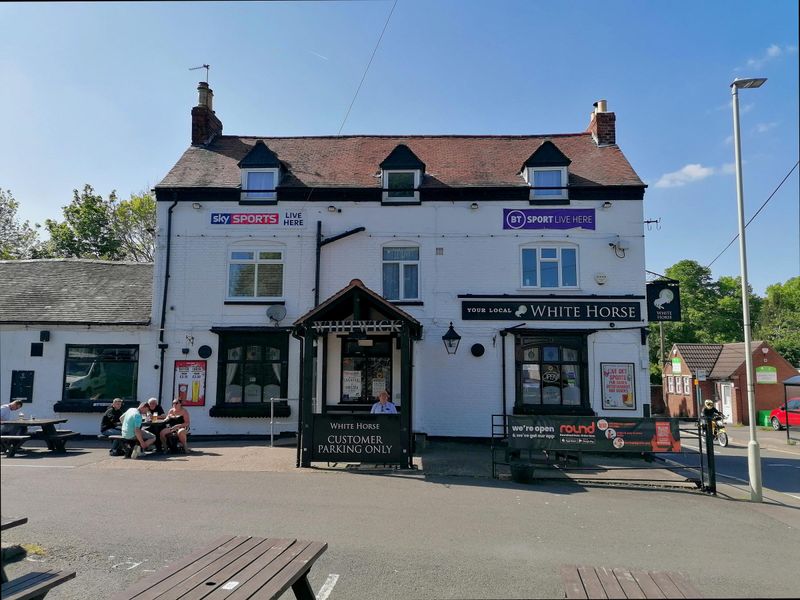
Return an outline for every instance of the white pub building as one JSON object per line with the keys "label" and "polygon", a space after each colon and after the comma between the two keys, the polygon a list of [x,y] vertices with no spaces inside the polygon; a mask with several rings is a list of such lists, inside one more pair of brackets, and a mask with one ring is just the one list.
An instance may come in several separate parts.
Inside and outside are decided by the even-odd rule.
{"label": "white pub building", "polygon": [[[201,82],[198,106],[192,108],[192,144],[155,189],[158,207],[156,261],[152,269],[152,308],[142,323],[85,325],[73,316],[62,321],[25,320],[25,305],[10,320],[0,308],[0,380],[3,402],[22,393],[38,416],[67,413],[72,430],[96,434],[100,411],[116,394],[132,401],[157,396],[163,404],[180,395],[191,412],[193,435],[265,435],[272,398],[281,399],[273,409],[284,429],[301,427],[302,464],[318,460],[368,460],[372,452],[381,463],[409,461],[412,435],[489,438],[493,415],[529,414],[642,416],[649,398],[645,297],[643,198],[645,187],[615,142],[615,115],[597,101],[586,132],[549,135],[268,137],[225,135],[212,107],[212,91]],[[54,334],[43,357],[28,357],[27,347],[46,329]],[[382,391],[387,392],[398,414],[369,414]],[[34,371],[36,383],[27,399],[15,371]],[[103,381],[88,385],[101,369]]]}

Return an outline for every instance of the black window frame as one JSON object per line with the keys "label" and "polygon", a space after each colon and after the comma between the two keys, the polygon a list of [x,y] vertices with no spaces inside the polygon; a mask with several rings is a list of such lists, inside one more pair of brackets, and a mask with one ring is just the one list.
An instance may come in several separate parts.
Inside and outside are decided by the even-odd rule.
{"label": "black window frame", "polygon": [[[64,363],[61,382],[62,382],[61,399],[57,404],[62,411],[72,408],[91,407],[101,407],[103,410],[109,406],[114,397],[121,397],[124,403],[131,404],[136,403],[138,396],[138,381],[140,361],[140,344],[108,344],[84,343],[82,344],[65,344]],[[69,397],[67,379],[69,360],[78,360],[70,357],[70,350],[75,348],[83,348],[104,349],[99,355],[91,358],[92,363],[117,364],[125,362],[135,364],[133,371],[133,387],[131,395],[122,396],[118,394],[105,396],[98,398],[81,398]],[[109,350],[135,350],[135,360],[104,360],[104,356],[110,356]]]}
{"label": "black window frame", "polygon": [[[378,399],[369,392],[367,400],[363,400],[363,392],[360,401],[343,401],[342,397],[344,370],[344,359],[349,358],[380,359],[388,359],[389,384],[385,387],[392,400],[393,396],[393,375],[394,361],[393,356],[396,336],[375,336],[367,338],[373,340],[373,346],[358,346],[358,340],[345,338],[341,338],[341,346],[339,366],[339,397],[334,405],[347,406],[368,404],[371,406]],[[389,347],[387,356],[375,354],[375,343],[385,344]],[[354,346],[361,350],[351,350]],[[401,408],[397,406],[398,412]]]}
{"label": "black window frame", "polygon": [[[225,411],[240,411],[244,413],[255,413],[251,416],[264,416],[261,409],[265,407],[268,415],[269,405],[269,399],[263,399],[263,384],[259,402],[245,402],[244,393],[245,389],[244,380],[245,367],[251,365],[259,365],[263,368],[276,364],[280,364],[280,398],[286,398],[288,393],[289,339],[289,331],[277,331],[275,332],[218,332],[219,338],[219,349],[217,363],[217,388],[215,400],[216,414],[221,408]],[[227,365],[234,363],[239,364],[239,369],[242,392],[241,402],[226,402],[225,388],[229,385],[226,381]],[[267,352],[262,350],[262,360],[248,360],[246,351],[242,352],[240,358],[234,361],[228,359],[228,350],[240,346],[246,349],[249,346],[259,346],[263,348],[279,348],[280,355],[277,360],[267,359]]]}
{"label": "black window frame", "polygon": [[[522,333],[515,336],[514,350],[515,354],[515,398],[513,414],[593,414],[590,401],[588,385],[588,351],[587,336],[583,334],[569,334],[553,335],[531,334]],[[547,365],[559,365],[559,375],[563,374],[563,365],[575,365],[579,366],[580,398],[580,404],[574,405],[565,405],[562,387],[561,402],[557,404],[523,404],[522,373],[522,366],[528,364],[538,364],[540,368],[540,373],[544,373],[543,367]],[[559,356],[557,361],[544,360],[543,346],[559,346]],[[539,355],[536,361],[524,360],[523,351],[531,347],[539,347]],[[567,348],[578,351],[578,360],[563,360],[563,348]]]}

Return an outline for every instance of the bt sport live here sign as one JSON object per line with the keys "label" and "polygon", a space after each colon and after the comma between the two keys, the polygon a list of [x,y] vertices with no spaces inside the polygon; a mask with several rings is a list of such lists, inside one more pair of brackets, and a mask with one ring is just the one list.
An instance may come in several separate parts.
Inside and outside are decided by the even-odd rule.
{"label": "bt sport live here sign", "polygon": [[503,230],[534,229],[573,229],[578,228],[590,230],[595,230],[595,209],[503,209]]}

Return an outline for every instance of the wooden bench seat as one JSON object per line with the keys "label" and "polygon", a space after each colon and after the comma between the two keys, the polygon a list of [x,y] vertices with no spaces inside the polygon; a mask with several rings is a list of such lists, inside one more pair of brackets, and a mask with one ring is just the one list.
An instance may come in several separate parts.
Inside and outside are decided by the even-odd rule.
{"label": "wooden bench seat", "polygon": [[2,584],[0,592],[0,597],[3,600],[26,600],[40,598],[44,598],[51,589],[75,577],[76,573],[72,572],[52,570],[46,570],[44,571],[34,571],[26,574]]}
{"label": "wooden bench seat", "polygon": [[13,457],[16,452],[23,443],[32,437],[29,435],[4,435],[6,434],[0,436],[0,443],[2,447],[2,451],[6,454],[7,457]]}
{"label": "wooden bench seat", "polygon": [[684,574],[677,572],[657,571],[617,568],[568,565],[561,568],[561,578],[564,585],[566,598],[594,599],[617,598],[699,598],[703,597]]}

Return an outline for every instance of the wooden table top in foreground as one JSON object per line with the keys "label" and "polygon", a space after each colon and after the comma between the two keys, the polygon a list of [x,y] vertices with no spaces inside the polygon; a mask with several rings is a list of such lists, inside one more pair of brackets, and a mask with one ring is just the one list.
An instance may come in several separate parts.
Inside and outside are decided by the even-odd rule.
{"label": "wooden table top in foreground", "polygon": [[291,586],[299,599],[314,598],[307,579],[307,574],[315,561],[328,548],[325,542],[302,541],[293,539],[279,539],[244,536],[225,536],[141,581],[113,598],[117,600],[177,600],[224,599],[235,600],[252,598],[265,599],[277,598]]}
{"label": "wooden table top in foreground", "polygon": [[596,598],[600,599],[611,598],[623,599],[628,598],[646,599],[651,598],[701,598],[702,596],[683,573],[660,571],[649,571],[638,569],[595,567],[569,565],[561,568],[561,577],[564,584],[566,598]]}

